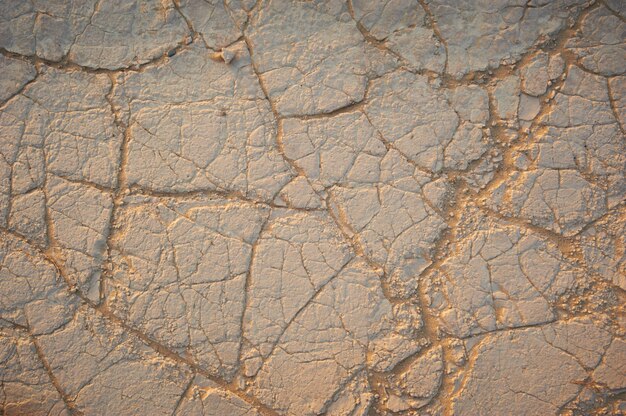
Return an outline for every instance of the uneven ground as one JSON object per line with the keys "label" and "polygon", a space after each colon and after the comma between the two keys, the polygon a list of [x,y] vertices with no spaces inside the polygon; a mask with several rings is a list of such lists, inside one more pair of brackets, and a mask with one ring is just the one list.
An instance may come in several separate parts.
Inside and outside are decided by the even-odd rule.
{"label": "uneven ground", "polygon": [[618,0],[388,0],[253,1],[249,0],[0,0],[0,407],[4,415],[511,415],[587,415],[626,414],[626,148],[626,2]]}

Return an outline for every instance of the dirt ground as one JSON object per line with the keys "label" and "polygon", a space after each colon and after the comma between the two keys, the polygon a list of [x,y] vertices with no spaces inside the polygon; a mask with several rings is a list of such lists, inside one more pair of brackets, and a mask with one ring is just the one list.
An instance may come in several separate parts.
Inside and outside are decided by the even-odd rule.
{"label": "dirt ground", "polygon": [[335,415],[626,415],[626,2],[620,0],[53,0],[0,0],[0,415],[206,415],[216,416]]}

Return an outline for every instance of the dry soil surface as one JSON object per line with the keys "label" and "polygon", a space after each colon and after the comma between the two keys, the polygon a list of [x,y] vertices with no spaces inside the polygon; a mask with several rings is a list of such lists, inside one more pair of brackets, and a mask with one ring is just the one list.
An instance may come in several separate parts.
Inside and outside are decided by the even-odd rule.
{"label": "dry soil surface", "polygon": [[0,0],[0,414],[7,415],[202,415],[223,416],[318,415],[605,415],[626,413],[626,3],[622,0],[271,0]]}

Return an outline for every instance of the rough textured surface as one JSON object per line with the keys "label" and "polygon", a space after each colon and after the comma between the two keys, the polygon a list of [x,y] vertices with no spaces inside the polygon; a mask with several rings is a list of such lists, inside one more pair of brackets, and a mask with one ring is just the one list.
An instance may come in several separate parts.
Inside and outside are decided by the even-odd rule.
{"label": "rough textured surface", "polygon": [[82,66],[93,68],[117,69],[146,63],[173,48],[184,39],[188,30],[183,18],[175,9],[172,3],[158,0],[140,1],[106,0],[59,0],[55,1],[14,2],[4,1],[0,4],[0,48],[23,55],[34,56],[51,61],[60,61],[65,59]]}
{"label": "rough textured surface", "polygon": [[506,0],[462,2],[455,0],[434,0],[425,2],[428,6],[443,38],[447,44],[448,61],[447,72],[454,76],[462,76],[471,71],[480,71],[499,66],[501,63],[514,62],[536,44],[544,42],[573,22],[581,8],[590,3],[583,0],[528,1],[518,0]]}
{"label": "rough textured surface", "polygon": [[0,415],[125,415],[286,416],[603,415],[626,414],[626,6],[619,0],[336,0],[96,0],[0,1]]}

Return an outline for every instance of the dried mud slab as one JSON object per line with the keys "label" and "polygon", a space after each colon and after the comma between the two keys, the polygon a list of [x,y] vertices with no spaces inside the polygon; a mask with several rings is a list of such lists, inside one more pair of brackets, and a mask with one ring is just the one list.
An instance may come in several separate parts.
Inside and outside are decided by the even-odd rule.
{"label": "dried mud slab", "polygon": [[198,364],[214,374],[229,378],[236,371],[241,340],[241,326],[246,296],[246,280],[249,273],[252,251],[268,212],[251,204],[243,205],[224,200],[190,201],[153,198],[144,197],[126,200],[115,221],[116,230],[111,238],[112,256],[112,278],[106,289],[107,308],[136,329],[181,354],[189,354]]}
{"label": "dried mud slab", "polygon": [[[365,92],[366,80],[365,41],[353,22],[340,20],[330,11],[315,8],[314,4],[280,0],[264,3],[255,14],[246,31],[246,35],[259,76],[265,87],[269,98],[274,104],[278,113],[284,116],[326,113],[362,100]],[[284,21],[289,21],[290,25],[285,25]]]}
{"label": "dried mud slab", "polygon": [[80,72],[66,72],[44,66],[36,78],[15,95],[0,109],[1,173],[3,189],[0,199],[0,224],[32,241],[43,249],[48,249],[55,262],[69,273],[68,280],[97,301],[101,264],[106,252],[106,239],[108,234],[123,133],[115,122],[115,117],[107,100],[112,84],[107,75],[97,75]]}
{"label": "dried mud slab", "polygon": [[[180,192],[204,190],[218,190],[226,192],[236,192],[249,197],[271,200],[291,176],[290,169],[277,150],[274,140],[276,127],[271,110],[252,68],[248,52],[242,41],[232,47],[235,58],[229,65],[216,61],[205,48],[195,45],[173,57],[169,65],[152,67],[142,72],[123,74],[118,81],[117,101],[129,130],[127,177],[129,184],[160,192]],[[189,73],[186,68],[196,68]]]}
{"label": "dried mud slab", "polygon": [[146,410],[157,414],[172,410],[188,382],[190,372],[186,366],[178,366],[172,360],[160,355],[138,338],[87,305],[70,292],[55,266],[39,252],[21,239],[3,232],[0,250],[2,285],[2,298],[0,310],[0,320],[3,326],[3,362],[2,383],[4,395],[3,410],[9,414],[74,414],[106,414],[110,411],[125,413],[138,413]]}
{"label": "dried mud slab", "polygon": [[28,56],[34,56],[50,61],[60,61],[66,59],[75,64],[90,68],[117,69],[145,63],[176,47],[188,34],[187,25],[172,3],[155,0],[146,1],[92,0],[69,0],[67,1],[42,1],[13,3],[8,1],[0,2],[0,47],[10,52]]}
{"label": "dried mud slab", "polygon": [[[580,385],[588,376],[586,369],[596,367],[603,354],[589,355],[588,347],[603,352],[610,341],[610,335],[588,323],[564,322],[549,326],[493,335],[485,338],[472,352],[475,358],[470,359],[468,374],[463,390],[452,401],[451,412],[455,414],[486,414],[484,408],[496,414],[532,412],[539,414],[549,414],[558,413],[559,409],[575,398],[580,389]],[[504,354],[508,359],[501,359]]]}
{"label": "dried mud slab", "polygon": [[548,323],[556,319],[555,304],[560,296],[565,294],[581,276],[576,267],[563,256],[555,245],[531,232],[521,232],[518,227],[508,226],[495,222],[487,222],[474,231],[459,239],[452,249],[453,254],[443,261],[434,279],[435,285],[429,295],[432,300],[432,310],[440,317],[439,329],[460,338],[504,329]]}
{"label": "dried mud slab", "polygon": [[580,34],[568,41],[567,46],[579,57],[581,65],[588,70],[606,76],[622,75],[625,71],[624,66],[626,62],[626,22],[606,7],[599,7],[587,15],[581,25]]}
{"label": "dried mud slab", "polygon": [[583,0],[531,1],[509,0],[466,2],[459,2],[455,0],[434,0],[426,2],[442,37],[446,40],[448,57],[448,73],[458,78],[472,71],[482,71],[499,66],[502,63],[514,63],[532,47],[571,25],[581,9],[591,3]]}
{"label": "dried mud slab", "polygon": [[617,0],[382,0],[172,0],[0,1],[0,415],[14,415],[391,416],[497,415],[524,414],[565,416],[626,414],[626,92],[625,5]]}

